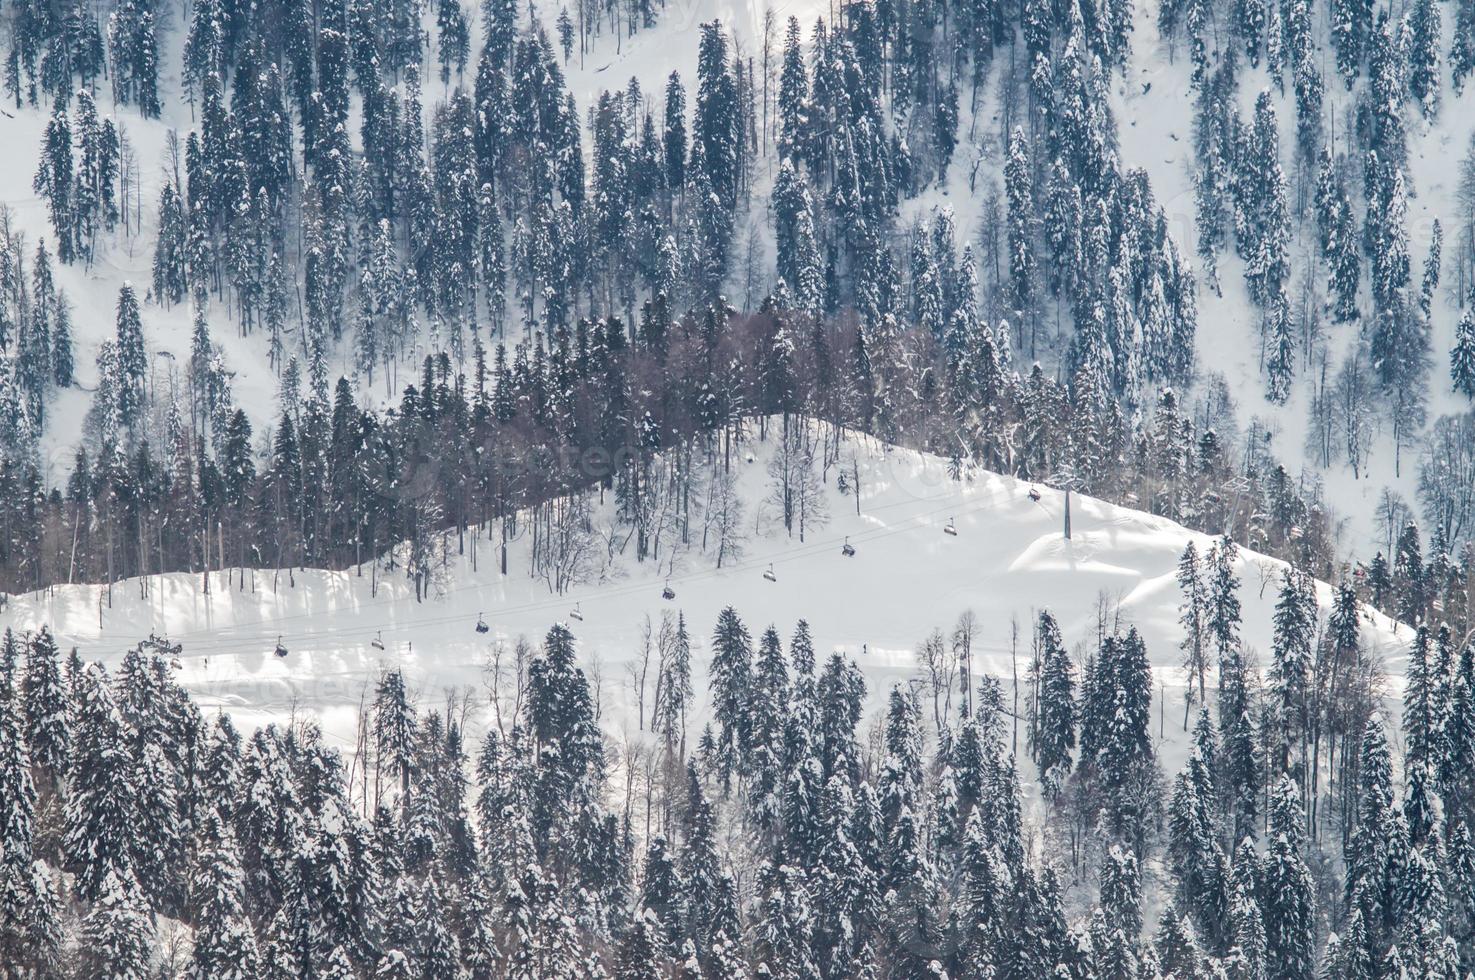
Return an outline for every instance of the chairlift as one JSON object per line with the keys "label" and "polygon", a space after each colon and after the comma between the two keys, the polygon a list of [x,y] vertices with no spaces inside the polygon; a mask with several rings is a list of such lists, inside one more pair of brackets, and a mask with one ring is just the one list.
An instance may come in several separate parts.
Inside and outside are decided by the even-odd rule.
{"label": "chairlift", "polygon": [[569,614],[569,618],[581,622],[585,619],[580,609],[580,605],[577,601],[575,605]]}
{"label": "chairlift", "polygon": [[275,648],[275,655],[280,658],[285,658],[288,654],[288,650],[283,644],[281,635],[279,635]]}
{"label": "chairlift", "polygon": [[382,638],[382,630],[380,631],[376,631],[376,637],[371,642],[372,647],[377,650],[383,651],[385,648]]}
{"label": "chairlift", "polygon": [[943,529],[944,533],[950,536],[957,536],[958,534],[953,518],[951,516]]}
{"label": "chairlift", "polygon": [[847,557],[852,557],[856,554],[856,550],[850,543],[847,535],[842,546],[842,554]]}
{"label": "chairlift", "polygon": [[489,627],[484,620],[483,616],[479,612],[477,622],[475,626],[475,631],[480,634],[485,634],[489,632]]}
{"label": "chairlift", "polygon": [[1031,487],[1028,493],[1029,500],[1036,503],[1040,502],[1042,498],[1040,491],[1036,487]]}
{"label": "chairlift", "polygon": [[676,594],[670,585],[668,580],[664,586],[662,592],[662,598],[668,601],[675,600]]}
{"label": "chairlift", "polygon": [[775,572],[774,571],[772,562],[770,563],[767,569],[763,573],[763,577],[768,581],[773,582],[777,581]]}

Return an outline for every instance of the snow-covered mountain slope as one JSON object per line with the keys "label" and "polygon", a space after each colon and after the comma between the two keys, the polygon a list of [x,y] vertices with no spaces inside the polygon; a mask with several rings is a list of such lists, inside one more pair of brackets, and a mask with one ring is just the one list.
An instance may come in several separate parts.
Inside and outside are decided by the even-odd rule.
{"label": "snow-covered mountain slope", "polygon": [[[200,126],[197,109],[183,95],[181,72],[184,24],[174,22],[159,32],[161,115],[153,120],[99,97],[99,114],[114,118],[128,147],[126,217],[115,234],[104,235],[93,263],[53,263],[57,284],[72,306],[77,386],[53,394],[40,447],[43,474],[51,485],[63,485],[72,467],[76,443],[97,383],[96,357],[102,344],[113,339],[119,287],[131,283],[142,299],[150,284],[161,188],[171,179],[170,134],[178,135],[182,162],[184,137]],[[677,71],[689,86],[696,76],[698,26],[717,19],[732,38],[735,51],[762,60],[764,6],[720,0],[685,0],[664,5],[657,25],[630,36],[607,32],[592,38],[587,52],[575,49],[563,68],[568,88],[582,108],[594,105],[601,92],[623,89],[633,77],[658,108],[668,76]],[[0,203],[10,210],[13,229],[26,233],[28,256],[38,241],[52,239],[46,202],[31,186],[51,109],[45,105],[8,106],[0,125],[7,156],[0,164]],[[261,432],[276,419],[279,376],[270,364],[265,333],[241,336],[236,311],[216,301],[207,311],[212,341],[221,347],[235,404],[245,409]],[[150,385],[158,396],[187,386],[186,364],[190,355],[193,311],[189,302],[167,308],[149,301],[142,310],[143,331],[151,362]],[[423,338],[395,366],[405,370],[381,375],[356,390],[363,407],[391,405],[435,346]],[[780,57],[783,23],[793,15],[808,29],[817,17],[834,18],[832,6],[815,0],[800,0],[775,7],[772,59]],[[355,376],[351,338],[329,350],[328,376]],[[564,4],[556,0],[540,0],[523,8],[522,24],[531,23],[531,10],[550,32]],[[453,88],[435,79],[425,82],[424,110],[428,120]],[[765,238],[770,237],[769,218],[760,206],[748,218]],[[757,179],[767,188],[777,162],[769,151]],[[287,338],[287,353],[305,360],[300,335]],[[358,150],[360,124],[356,97],[351,139]],[[473,79],[470,72],[460,82],[469,88]],[[433,29],[434,15],[427,15],[427,32]]]}
{"label": "snow-covered mountain slope", "polygon": [[[1248,295],[1242,262],[1229,248],[1218,256],[1221,295],[1199,280],[1197,348],[1199,371],[1222,375],[1239,410],[1241,426],[1257,420],[1288,467],[1320,482],[1326,499],[1339,516],[1351,520],[1343,544],[1361,555],[1371,555],[1377,536],[1374,513],[1383,488],[1392,488],[1416,509],[1420,439],[1405,447],[1400,466],[1395,458],[1391,422],[1383,421],[1359,475],[1342,459],[1323,470],[1305,452],[1314,381],[1322,370],[1329,379],[1366,336],[1370,305],[1365,301],[1362,321],[1337,324],[1323,313],[1314,344],[1299,338],[1295,381],[1286,405],[1270,403],[1262,363],[1261,312]],[[1113,111],[1119,124],[1119,149],[1124,165],[1145,170],[1167,218],[1170,234],[1186,255],[1197,256],[1195,106],[1198,95],[1190,83],[1192,68],[1185,40],[1167,41],[1158,33],[1159,2],[1135,6],[1130,63],[1114,87]],[[1470,410],[1469,402],[1451,388],[1448,357],[1469,285],[1455,267],[1462,218],[1469,206],[1460,202],[1460,162],[1470,152],[1475,131],[1475,86],[1454,92],[1443,63],[1438,114],[1425,120],[1410,104],[1403,113],[1408,139],[1408,241],[1416,278],[1429,250],[1436,220],[1442,224],[1445,239],[1442,283],[1432,304],[1427,402],[1428,420]],[[1325,267],[1316,242],[1311,198],[1315,167],[1298,176],[1294,160],[1298,111],[1292,84],[1276,85],[1264,60],[1253,66],[1241,57],[1238,99],[1241,116],[1250,119],[1260,93],[1269,91],[1277,111],[1284,167],[1290,180],[1305,180],[1306,221],[1291,246],[1293,301],[1300,304],[1307,271],[1320,295],[1327,293]],[[1337,71],[1325,6],[1317,7],[1313,30],[1324,81],[1323,137],[1335,156],[1347,156],[1360,168],[1353,124],[1366,79],[1350,92]],[[1448,53],[1454,16],[1446,16],[1440,50]]]}
{"label": "snow-covered mountain slope", "polygon": [[[100,344],[111,337],[119,285],[132,281],[142,294],[150,275],[158,196],[167,169],[167,136],[199,126],[196,109],[181,96],[182,20],[176,19],[159,32],[162,117],[149,121],[100,97],[100,106],[123,126],[131,152],[130,227],[105,240],[93,265],[56,266],[57,281],[73,305],[78,386],[55,394],[41,448],[44,475],[53,486],[64,483],[96,378],[95,359]],[[1338,543],[1347,553],[1369,557],[1376,537],[1374,511],[1383,488],[1391,485],[1412,505],[1416,499],[1418,447],[1407,449],[1398,474],[1386,423],[1358,480],[1340,460],[1324,471],[1304,459],[1310,377],[1320,368],[1312,350],[1300,350],[1296,384],[1285,407],[1268,403],[1259,356],[1260,314],[1246,294],[1240,261],[1228,253],[1220,257],[1222,297],[1200,283],[1197,341],[1200,379],[1222,373],[1245,428],[1255,419],[1272,434],[1276,457],[1318,484],[1339,517],[1351,519]],[[719,19],[732,38],[733,52],[763,65],[767,12],[773,12],[770,71],[775,73],[786,18],[797,17],[807,36],[817,17],[834,22],[837,5],[808,0],[772,5],[714,0],[687,0],[661,5],[656,26],[636,32],[605,31],[563,65],[569,89],[583,110],[635,77],[652,105],[659,105],[666,77],[675,70],[690,84],[695,76],[698,24]],[[1125,166],[1145,168],[1182,255],[1194,257],[1193,102],[1187,54],[1157,36],[1158,1],[1135,4],[1130,63],[1116,85],[1117,149]],[[1456,96],[1446,83],[1440,113],[1428,122],[1408,107],[1410,209],[1408,227],[1413,262],[1421,263],[1435,217],[1443,218],[1453,252],[1457,199],[1456,165],[1475,129],[1471,92]],[[997,93],[987,87],[975,118],[964,100],[957,148],[946,180],[901,203],[897,229],[941,206],[954,209],[960,242],[977,237],[986,189],[998,187],[1003,161]],[[31,244],[49,232],[45,203],[30,186],[49,110],[46,106],[17,108],[2,124],[10,156],[0,170],[0,195]],[[263,437],[275,417],[277,374],[268,364],[266,336],[240,337],[228,304],[216,303],[209,312],[212,340],[222,346],[236,404],[245,408]],[[186,384],[183,365],[190,351],[189,304],[167,309],[148,303],[142,314],[151,363],[150,382],[159,393]],[[1432,316],[1428,419],[1466,407],[1449,388],[1446,360],[1458,315],[1458,288],[1447,275]],[[1337,77],[1320,12],[1315,29],[1317,49],[1326,63],[1326,118],[1339,150],[1348,149],[1346,122],[1354,98]],[[776,161],[766,133],[750,210],[739,218],[738,237],[752,228],[766,243],[772,237],[766,194]],[[1327,373],[1332,373],[1356,345],[1359,324],[1324,325]],[[383,373],[356,391],[365,406],[392,402],[409,374]],[[1295,123],[1294,96],[1276,93],[1285,167],[1291,172]],[[1275,89],[1263,67],[1245,67],[1237,93],[1247,116],[1260,90]],[[354,376],[351,339],[331,348],[328,376]],[[550,29],[565,5],[561,0],[539,0],[526,8]],[[1305,233],[1295,243],[1292,274],[1298,283],[1312,244]],[[438,79],[426,82],[424,104],[428,116],[449,91]],[[411,371],[432,348],[424,340],[406,352],[400,366]],[[289,354],[301,351],[297,339],[288,339]],[[771,243],[763,263],[772,272]],[[351,139],[359,140],[356,112]]]}
{"label": "snow-covered mountain slope", "polygon": [[[334,742],[353,743],[360,708],[383,669],[399,666],[425,702],[436,703],[448,689],[473,687],[484,706],[493,652],[523,636],[537,642],[553,622],[566,621],[579,640],[583,665],[598,682],[602,715],[612,732],[636,728],[637,698],[633,679],[645,625],[669,611],[684,614],[697,651],[697,691],[705,691],[707,638],[721,608],[733,605],[754,635],[773,623],[786,638],[800,617],[810,622],[819,655],[838,649],[862,666],[872,698],[921,675],[914,649],[934,627],[948,631],[966,609],[978,616],[975,667],[1001,679],[1007,695],[1028,667],[1033,616],[1049,608],[1078,657],[1096,646],[1099,616],[1139,628],[1147,644],[1168,739],[1180,733],[1183,710],[1176,562],[1191,539],[1204,551],[1213,541],[1164,519],[1081,496],[1071,498],[1071,539],[1062,537],[1064,494],[1043,488],[1036,502],[1028,484],[984,471],[953,481],[944,460],[847,435],[824,484],[830,522],[800,539],[787,536],[767,500],[773,441],[749,443],[738,467],[747,538],[741,557],[720,567],[695,549],[671,573],[618,556],[603,569],[603,579],[557,595],[527,574],[529,540],[514,540],[504,578],[488,541],[449,565],[435,596],[418,603],[402,572],[378,571],[368,567],[346,571],[230,571],[201,575],[177,574],[120,582],[108,590],[97,586],[63,587],[10,599],[0,625],[26,630],[48,625],[86,658],[116,661],[128,646],[154,632],[182,645],[179,678],[203,705],[221,707],[247,726],[304,714],[317,718]],[[1242,549],[1239,566],[1245,644],[1267,659],[1282,564]],[[1409,634],[1378,614],[1367,613],[1362,633],[1368,652],[1398,674]],[[836,489],[841,466],[860,478],[860,500]],[[1324,583],[1317,587],[1324,614],[1332,594]],[[699,731],[706,714],[700,703],[692,727]],[[480,614],[491,628],[484,636],[474,629]],[[595,538],[609,515],[595,513]],[[279,636],[288,656],[273,655]],[[661,597],[668,582],[676,598]]]}

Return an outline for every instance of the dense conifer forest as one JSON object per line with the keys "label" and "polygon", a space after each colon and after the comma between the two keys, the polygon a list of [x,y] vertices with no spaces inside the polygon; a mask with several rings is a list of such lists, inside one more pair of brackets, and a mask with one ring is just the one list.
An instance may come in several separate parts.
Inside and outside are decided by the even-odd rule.
{"label": "dense conifer forest", "polygon": [[[798,541],[821,526],[828,488],[861,494],[839,448],[853,434],[942,456],[956,482],[983,468],[1139,509],[1208,535],[1182,552],[1173,600],[1186,698],[1171,713],[1138,628],[1103,594],[1091,636],[1068,645],[1044,595],[1023,627],[1019,676],[1001,679],[975,665],[974,643],[1008,628],[966,614],[916,640],[917,676],[882,688],[810,626],[728,606],[714,623],[688,621],[673,593],[644,650],[634,738],[619,738],[572,622],[512,642],[487,691],[417,690],[388,665],[346,735],[296,715],[248,732],[179,683],[181,644],[117,636],[112,663],[90,663],[47,628],[5,632],[0,648],[0,980],[1346,980],[1475,976],[1475,161],[1457,105],[1475,63],[1475,0],[1164,0],[1139,11],[1130,0],[838,0],[811,20],[765,8],[756,35],[664,3],[369,0],[8,0],[0,5],[1,132],[37,132],[37,144],[4,149],[35,197],[0,205],[0,597],[181,574],[245,591],[250,572],[332,568],[406,580],[427,604],[460,558],[542,581],[555,597],[592,583],[599,548],[659,577],[689,558],[723,568],[742,551],[744,507],[734,474],[764,445],[777,520]],[[1192,191],[1164,203],[1117,113],[1177,77],[1192,121],[1180,147]],[[1270,649],[1242,641],[1240,547],[1278,559]],[[697,55],[655,85],[600,75],[584,62],[651,38]],[[1387,471],[1375,515],[1337,513],[1335,489]],[[1415,181],[1417,138],[1446,127],[1443,182]],[[1155,29],[1165,75],[1143,83],[1129,69],[1143,28]],[[1218,361],[1229,346],[1256,350],[1251,401]],[[1379,612],[1402,624],[1396,669],[1366,639]],[[1306,415],[1305,445],[1276,441],[1281,412]],[[1410,216],[1421,199],[1448,210],[1425,227]],[[1343,520],[1377,527],[1371,548]]]}
{"label": "dense conifer forest", "polygon": [[[47,629],[0,645],[0,949],[7,977],[218,978],[379,977],[656,980],[660,978],[1227,977],[1463,977],[1475,964],[1475,848],[1470,837],[1475,649],[1443,627],[1419,627],[1410,651],[1399,728],[1389,728],[1379,665],[1364,652],[1361,603],[1346,586],[1321,622],[1304,573],[1285,573],[1263,680],[1242,645],[1235,544],[1224,538],[1205,555],[1187,551],[1181,573],[1185,668],[1215,699],[1186,706],[1192,746],[1181,772],[1163,772],[1155,748],[1151,671],[1141,637],[1103,609],[1097,646],[1069,652],[1049,611],[1032,624],[1027,674],[1012,687],[970,672],[971,619],[923,640],[932,674],[888,691],[882,715],[867,719],[865,674],[842,654],[821,655],[806,623],[752,630],[730,606],[711,628],[706,692],[695,691],[692,625],[677,611],[660,622],[642,743],[615,744],[601,732],[600,693],[579,666],[574,634],[556,624],[536,646],[524,640],[493,694],[497,721],[472,740],[470,695],[417,704],[398,671],[385,672],[361,716],[354,753],[342,755],[310,721],[239,732],[224,713],[209,717],[172,678],[180,648],[151,637],[112,670],[63,655]],[[1021,815],[1038,800],[1038,825]]]}

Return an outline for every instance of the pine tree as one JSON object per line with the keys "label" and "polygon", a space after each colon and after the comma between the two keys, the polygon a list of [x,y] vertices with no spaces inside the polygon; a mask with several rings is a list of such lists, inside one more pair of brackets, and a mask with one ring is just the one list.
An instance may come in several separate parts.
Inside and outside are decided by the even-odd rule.
{"label": "pine tree", "polygon": [[1441,37],[1441,20],[1438,6],[1431,0],[1417,0],[1408,17],[1407,55],[1409,60],[1407,74],[1409,91],[1426,117],[1433,115],[1438,98],[1441,81],[1439,70],[1439,49]]}
{"label": "pine tree", "polygon": [[29,965],[39,975],[54,951],[47,947],[54,945],[36,926],[39,912],[47,912],[45,896],[38,894],[38,866],[33,861],[33,831],[36,795],[31,776],[21,700],[16,677],[18,646],[14,634],[7,628],[0,651],[0,957],[20,970]]}
{"label": "pine tree", "polygon": [[808,146],[808,110],[809,84],[802,51],[801,27],[797,18],[791,16],[787,21],[777,97],[778,133],[777,143],[780,157],[787,160],[801,159],[806,153]]}
{"label": "pine tree", "polygon": [[1184,656],[1183,668],[1189,679],[1190,695],[1192,690],[1192,682],[1196,677],[1198,688],[1198,703],[1207,705],[1206,690],[1206,676],[1208,668],[1208,615],[1209,599],[1195,543],[1191,540],[1186,546],[1178,564],[1177,579],[1182,600],[1179,607],[1180,621],[1184,631],[1184,638],[1181,644]]}
{"label": "pine tree", "polygon": [[453,70],[458,77],[464,73],[469,54],[470,40],[470,30],[459,0],[439,0],[437,7],[438,53],[441,68],[442,83],[448,84]]}
{"label": "pine tree", "polygon": [[1254,978],[1267,977],[1268,942],[1260,904],[1256,892],[1256,876],[1259,864],[1252,844],[1246,838],[1236,850],[1234,854],[1232,896],[1230,902],[1229,926],[1232,944],[1226,958],[1227,973],[1233,978]]}
{"label": "pine tree", "polygon": [[33,182],[33,189],[47,201],[58,258],[62,263],[70,263],[75,256],[73,198],[75,179],[72,152],[72,132],[64,103],[58,100],[55,104],[43,138],[42,155]]}
{"label": "pine tree", "polygon": [[1217,755],[1212,724],[1206,707],[1201,710],[1194,734],[1194,748],[1186,766],[1176,777],[1168,808],[1168,860],[1177,881],[1179,907],[1188,910],[1210,948],[1220,951],[1227,943],[1225,927],[1229,909],[1229,870],[1227,860],[1219,844],[1218,793],[1214,771]]}
{"label": "pine tree", "polygon": [[1355,319],[1358,314],[1356,303],[1361,273],[1361,261],[1360,248],[1351,206],[1339,182],[1330,203],[1323,247],[1329,259],[1330,288],[1335,294],[1334,321],[1341,323]]}
{"label": "pine tree", "polygon": [[145,118],[157,118],[162,110],[158,94],[158,54],[153,10],[135,0],[122,0],[113,11],[108,21],[108,42],[114,74],[114,92],[118,102],[125,105],[136,102]]}
{"label": "pine tree", "polygon": [[1266,977],[1270,980],[1312,980],[1315,974],[1315,956],[1316,920],[1314,902],[1314,883],[1303,856],[1306,840],[1299,788],[1289,777],[1283,775],[1272,792],[1268,815],[1268,850],[1261,868],[1261,888],[1266,945]]}
{"label": "pine tree", "polygon": [[53,383],[59,388],[70,388],[74,381],[74,367],[70,309],[65,297],[59,296],[54,310],[50,333],[51,339],[51,351],[50,362]]}
{"label": "pine tree", "polygon": [[169,305],[182,302],[188,287],[187,242],[188,231],[184,205],[174,184],[166,180],[161,190],[158,211],[158,228],[152,270],[152,291],[156,301]]}
{"label": "pine tree", "polygon": [[49,629],[44,626],[31,637],[22,686],[25,712],[25,741],[29,747],[30,763],[42,790],[56,790],[68,771],[72,742],[69,694],[62,673],[59,653]]}
{"label": "pine tree", "polygon": [[1432,223],[1430,244],[1424,265],[1419,294],[1419,308],[1426,319],[1430,316],[1434,295],[1438,288],[1441,273],[1443,236],[1441,224],[1437,218]]}
{"label": "pine tree", "polygon": [[1271,668],[1268,676],[1276,699],[1282,729],[1280,766],[1284,770],[1289,764],[1289,749],[1297,739],[1306,737],[1311,721],[1311,691],[1317,608],[1313,584],[1305,573],[1293,568],[1287,568],[1275,612]]}
{"label": "pine tree", "polygon": [[1335,0],[1331,6],[1331,36],[1336,52],[1337,67],[1350,89],[1360,72],[1373,28],[1373,5],[1371,0]]}
{"label": "pine tree", "polygon": [[615,980],[661,980],[661,964],[655,942],[655,923],[650,913],[646,912],[635,919],[620,942],[615,956],[614,973]]}
{"label": "pine tree", "polygon": [[1409,770],[1433,766],[1444,758],[1447,751],[1445,740],[1445,721],[1446,711],[1443,699],[1447,690],[1434,658],[1433,637],[1428,625],[1420,625],[1417,630],[1408,658],[1402,718],[1406,746],[1405,759]]}
{"label": "pine tree", "polygon": [[1009,140],[1008,157],[1005,168],[1005,185],[1008,204],[1008,237],[1010,284],[1010,301],[1014,310],[1022,312],[1028,309],[1032,299],[1033,281],[1035,265],[1031,224],[1033,220],[1032,185],[1028,145],[1022,129],[1016,127]]}
{"label": "pine tree", "polygon": [[711,192],[724,212],[730,214],[736,206],[740,181],[738,166],[741,137],[737,84],[729,68],[728,41],[720,22],[701,24],[697,71],[698,85],[692,128],[693,169],[699,166],[709,183]]}
{"label": "pine tree", "polygon": [[148,907],[130,870],[109,868],[99,882],[91,907],[82,925],[81,975],[88,977],[107,977],[111,980],[149,980],[151,973],[152,930]]}
{"label": "pine tree", "polygon": [[1475,68],[1475,5],[1468,3],[1461,3],[1456,6],[1455,22],[1449,58],[1454,91],[1457,95],[1462,92],[1465,80]]}
{"label": "pine tree", "polygon": [[751,742],[751,719],[749,711],[752,695],[752,653],[749,633],[730,605],[720,613],[713,635],[713,654],[711,667],[713,710],[719,726],[717,766],[725,788],[733,775],[745,765],[746,752]]}
{"label": "pine tree", "polygon": [[64,848],[69,867],[77,873],[76,888],[82,899],[96,901],[108,888],[108,878],[113,877],[114,904],[119,910],[130,901],[128,893],[136,890],[131,860],[136,840],[136,778],[125,740],[126,725],[101,668],[92,666],[72,682],[77,686],[75,743],[69,777]]}
{"label": "pine tree", "polygon": [[675,192],[686,184],[687,155],[687,134],[685,114],[685,90],[678,72],[673,71],[668,78],[665,95],[663,143],[666,184]]}
{"label": "pine tree", "polygon": [[235,977],[258,976],[261,966],[254,935],[243,913],[244,879],[233,834],[212,808],[206,815],[202,836],[207,846],[201,857],[192,893],[198,905],[197,915],[200,928],[196,935],[189,973],[191,980],[228,980]]}
{"label": "pine tree", "polygon": [[1411,624],[1422,621],[1429,600],[1427,571],[1422,555],[1422,548],[1418,526],[1410,520],[1401,530],[1396,543],[1392,573],[1393,581],[1400,599],[1398,614],[1400,619]]}
{"label": "pine tree", "polygon": [[114,380],[119,422],[129,428],[140,421],[145,402],[145,381],[147,370],[147,355],[144,344],[138,301],[131,285],[126,283],[120,289],[117,307],[116,340],[117,374]]}
{"label": "pine tree", "polygon": [[1471,401],[1475,401],[1475,318],[1471,307],[1467,307],[1462,313],[1458,323],[1455,339],[1450,355],[1450,375],[1455,390]]}
{"label": "pine tree", "polygon": [[924,762],[920,710],[915,693],[904,693],[900,687],[893,687],[889,696],[885,732],[886,754],[877,786],[884,822],[888,830],[893,830],[903,812],[910,812],[921,806]]}
{"label": "pine tree", "polygon": [[1237,558],[1237,547],[1231,538],[1225,533],[1208,554],[1209,574],[1209,597],[1207,617],[1208,633],[1218,654],[1222,688],[1225,659],[1238,648],[1241,608],[1237,593],[1240,583],[1234,569]]}
{"label": "pine tree", "polygon": [[1038,623],[1038,641],[1041,647],[1037,715],[1034,752],[1042,784],[1046,787],[1047,795],[1060,791],[1071,768],[1072,755],[1076,742],[1076,713],[1074,667],[1061,639],[1058,626],[1049,612],[1041,612]]}
{"label": "pine tree", "polygon": [[1267,380],[1267,396],[1274,404],[1284,404],[1290,395],[1296,361],[1295,338],[1295,325],[1292,318],[1289,298],[1283,286],[1275,294],[1268,311],[1266,332],[1268,336],[1269,356],[1266,364]]}
{"label": "pine tree", "polygon": [[1367,722],[1359,756],[1358,823],[1344,851],[1347,867],[1345,891],[1350,911],[1361,916],[1367,937],[1363,949],[1373,964],[1382,963],[1382,950],[1387,950],[1397,910],[1396,895],[1398,862],[1405,847],[1401,816],[1394,807],[1392,761],[1380,718],[1375,715]]}
{"label": "pine tree", "polygon": [[1141,928],[1141,887],[1137,860],[1131,851],[1112,845],[1103,860],[1101,872],[1101,890],[1098,908],[1090,928],[1096,975],[1104,980],[1125,980],[1138,974],[1139,964],[1137,941]]}
{"label": "pine tree", "polygon": [[789,712],[790,686],[787,662],[776,630],[771,626],[764,632],[760,640],[751,689],[751,708],[752,755],[750,765],[753,775],[749,791],[753,810],[760,824],[766,825],[775,817],[776,803],[775,796],[781,772],[780,764],[783,751],[784,724]]}

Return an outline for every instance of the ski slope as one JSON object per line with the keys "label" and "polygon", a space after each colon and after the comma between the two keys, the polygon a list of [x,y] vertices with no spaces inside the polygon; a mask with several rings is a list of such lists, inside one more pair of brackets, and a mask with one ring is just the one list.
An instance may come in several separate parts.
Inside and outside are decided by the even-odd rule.
{"label": "ski slope", "polygon": [[[69,586],[11,598],[0,615],[0,626],[30,631],[46,624],[86,658],[115,663],[129,646],[154,632],[182,645],[178,677],[202,705],[230,712],[243,728],[305,716],[315,718],[333,742],[353,745],[359,710],[384,669],[400,667],[425,706],[437,704],[450,689],[474,689],[477,710],[488,712],[488,667],[494,650],[524,636],[537,642],[553,622],[567,621],[579,642],[581,662],[597,686],[603,724],[616,737],[638,727],[633,674],[646,618],[658,627],[663,611],[682,612],[692,635],[698,700],[689,730],[701,730],[709,634],[722,607],[734,605],[755,638],[771,623],[787,638],[798,618],[809,620],[819,657],[841,650],[864,669],[873,703],[894,685],[922,676],[913,650],[934,627],[948,632],[964,609],[979,617],[973,667],[1001,678],[1007,697],[1028,666],[1032,618],[1045,607],[1058,618],[1066,644],[1080,657],[1095,645],[1102,600],[1146,639],[1167,738],[1179,737],[1183,711],[1176,563],[1189,539],[1205,550],[1213,541],[1167,520],[1085,497],[1072,497],[1072,538],[1062,538],[1063,494],[1042,487],[1035,502],[1026,483],[981,470],[952,481],[944,459],[846,435],[839,459],[860,472],[860,498],[836,490],[836,466],[826,476],[829,524],[800,540],[787,536],[769,505],[767,465],[773,443],[748,442],[737,463],[748,536],[741,559],[722,568],[697,549],[678,559],[669,580],[675,600],[662,599],[666,570],[617,556],[602,572],[603,579],[554,596],[544,582],[528,577],[528,540],[513,540],[506,578],[484,538],[474,568],[469,554],[449,566],[437,594],[420,603],[402,572],[378,571],[378,596],[371,595],[375,570],[216,572],[202,574],[172,574],[116,583],[108,606],[105,586]],[[1240,551],[1245,644],[1267,660],[1282,563]],[[1380,615],[1368,612],[1362,633],[1366,647],[1396,679],[1410,634]],[[610,519],[608,506],[595,514],[596,531]],[[1318,588],[1324,614],[1332,595],[1324,583]],[[1165,745],[1165,760],[1175,772],[1174,747]],[[840,549],[847,537],[857,554],[846,558]],[[474,630],[480,614],[491,629],[484,635]],[[274,656],[278,636],[289,654]],[[771,563],[776,582],[762,576]]]}

